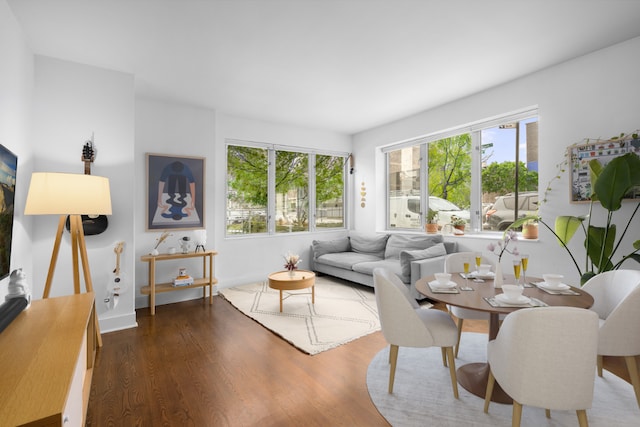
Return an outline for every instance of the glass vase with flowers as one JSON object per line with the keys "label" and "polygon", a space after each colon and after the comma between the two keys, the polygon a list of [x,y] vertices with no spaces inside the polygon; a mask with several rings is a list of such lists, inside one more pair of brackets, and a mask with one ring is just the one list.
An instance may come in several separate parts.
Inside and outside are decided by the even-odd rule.
{"label": "glass vase with flowers", "polygon": [[502,256],[506,252],[515,256],[520,255],[514,242],[512,249],[509,249],[509,243],[517,241],[517,233],[513,230],[508,230],[503,235],[503,239],[495,243],[490,243],[487,247],[488,250],[498,255],[498,261],[496,265],[494,284],[495,288],[501,288],[504,280],[502,273],[501,264]]}

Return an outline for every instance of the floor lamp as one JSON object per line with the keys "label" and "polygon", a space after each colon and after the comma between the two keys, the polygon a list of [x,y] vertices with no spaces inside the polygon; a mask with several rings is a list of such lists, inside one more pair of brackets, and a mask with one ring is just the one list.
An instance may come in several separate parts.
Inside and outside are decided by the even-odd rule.
{"label": "floor lamp", "polygon": [[[25,215],[60,215],[59,221],[50,264],[43,294],[43,298],[48,298],[56,265],[67,215],[70,221],[70,240],[71,246],[74,289],[75,294],[81,293],[80,286],[80,261],[82,266],[86,291],[93,292],[92,281],[89,266],[81,215],[108,215],[112,213],[109,183],[107,178],[93,175],[58,173],[32,173],[25,209]],[[98,345],[102,345],[97,316],[94,310]]]}

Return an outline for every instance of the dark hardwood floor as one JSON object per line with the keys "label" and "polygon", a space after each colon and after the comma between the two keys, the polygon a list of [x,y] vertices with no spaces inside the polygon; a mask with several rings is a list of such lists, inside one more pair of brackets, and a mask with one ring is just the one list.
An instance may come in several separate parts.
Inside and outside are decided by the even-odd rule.
{"label": "dark hardwood floor", "polygon": [[213,306],[197,300],[157,307],[156,316],[150,316],[147,308],[137,311],[138,328],[104,334],[102,347],[98,353],[94,371],[86,426],[283,426],[294,425],[317,426],[389,426],[370,400],[366,386],[366,370],[373,356],[387,345],[381,333],[375,333],[329,351],[312,356],[303,353],[241,313],[220,297],[214,297]]}
{"label": "dark hardwood floor", "polygon": [[[213,305],[196,300],[157,307],[157,316],[150,316],[148,309],[137,310],[138,328],[103,334],[103,347],[99,350],[94,370],[86,426],[92,426],[310,426],[389,426],[370,400],[366,385],[366,370],[373,356],[387,345],[381,333],[375,333],[334,349],[312,356],[303,353],[241,313],[220,297],[214,297]],[[486,321],[466,321],[466,331],[486,332]],[[615,360],[610,361],[604,366],[625,378],[626,368]]]}

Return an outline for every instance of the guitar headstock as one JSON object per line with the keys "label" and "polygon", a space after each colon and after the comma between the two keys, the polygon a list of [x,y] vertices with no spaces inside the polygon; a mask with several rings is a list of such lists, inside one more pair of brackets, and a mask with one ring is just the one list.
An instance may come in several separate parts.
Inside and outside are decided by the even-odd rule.
{"label": "guitar headstock", "polygon": [[81,159],[84,163],[85,167],[85,174],[90,174],[90,165],[95,159],[97,154],[97,150],[94,144],[93,139],[93,134],[91,139],[85,142],[84,146],[83,146]]}
{"label": "guitar headstock", "polygon": [[114,248],[114,253],[119,254],[120,254],[123,252],[124,242],[122,241],[120,242],[118,242]]}

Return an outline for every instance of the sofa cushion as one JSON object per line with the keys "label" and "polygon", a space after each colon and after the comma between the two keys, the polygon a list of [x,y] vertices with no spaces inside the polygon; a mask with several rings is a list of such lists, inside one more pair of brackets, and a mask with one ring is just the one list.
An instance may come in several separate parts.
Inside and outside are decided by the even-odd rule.
{"label": "sofa cushion", "polygon": [[410,283],[410,275],[408,276],[403,275],[402,272],[401,266],[399,261],[394,259],[387,259],[383,260],[369,262],[364,262],[353,265],[353,270],[357,272],[369,275],[373,275],[373,270],[377,268],[384,268],[389,270],[396,274],[405,283]]}
{"label": "sofa cushion", "polygon": [[411,276],[411,262],[417,260],[428,258],[432,258],[440,256],[443,256],[447,254],[445,247],[443,243],[438,243],[426,249],[419,250],[403,251],[400,252],[400,263],[403,276]]}
{"label": "sofa cushion", "polygon": [[342,238],[326,241],[313,240],[312,245],[315,259],[325,254],[332,253],[345,252],[350,251],[350,245],[349,238],[345,236],[346,237]]}
{"label": "sofa cushion", "polygon": [[330,253],[322,255],[315,260],[316,263],[324,264],[335,267],[351,270],[353,265],[364,262],[378,261],[382,258],[369,254],[364,254],[353,252],[341,252],[339,253]]}
{"label": "sofa cushion", "polygon": [[442,243],[444,240],[442,235],[413,235],[391,234],[387,242],[384,257],[387,259],[391,258],[394,259],[399,259],[400,252],[403,250],[424,249],[428,248],[438,243]]}
{"label": "sofa cushion", "polygon": [[350,242],[352,250],[357,253],[376,255],[379,258],[384,258],[385,249],[389,235],[385,234],[376,234],[368,233],[352,232],[350,235]]}

